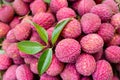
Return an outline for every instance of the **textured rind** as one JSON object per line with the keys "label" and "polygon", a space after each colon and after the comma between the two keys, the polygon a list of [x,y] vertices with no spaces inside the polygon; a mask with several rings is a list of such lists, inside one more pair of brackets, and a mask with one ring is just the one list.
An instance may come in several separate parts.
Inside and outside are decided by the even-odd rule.
{"label": "textured rind", "polygon": [[102,37],[105,42],[108,42],[113,38],[114,34],[114,27],[109,23],[102,23],[100,26],[99,31],[98,29],[98,34]]}
{"label": "textured rind", "polygon": [[98,15],[91,13],[88,13],[84,14],[81,18],[80,22],[81,22],[82,31],[86,34],[90,33],[94,33],[94,32],[98,31],[99,28],[101,24],[101,20]]}
{"label": "textured rind", "polygon": [[112,68],[110,64],[110,63],[105,60],[101,60],[97,61],[97,66],[95,72],[92,74],[93,80],[112,80],[113,74]]}
{"label": "textured rind", "polygon": [[9,24],[12,29],[16,27],[16,25],[17,25],[22,21],[18,18],[20,17],[14,17],[12,21],[9,23],[11,24]]}
{"label": "textured rind", "polygon": [[10,58],[15,59],[20,58],[19,50],[17,46],[17,43],[13,43],[9,46],[8,47],[6,51],[7,54]]}
{"label": "textured rind", "polygon": [[10,29],[10,27],[6,24],[2,22],[0,22],[0,38],[5,37]]}
{"label": "textured rind", "polygon": [[60,80],[58,76],[49,76],[49,75],[45,73],[41,75],[40,80]]}
{"label": "textured rind", "polygon": [[43,0],[35,0],[30,4],[30,8],[31,10],[33,15],[34,15],[39,12],[45,12],[47,10],[47,6],[44,2]]}
{"label": "textured rind", "polygon": [[33,18],[33,22],[34,22],[40,25],[46,29],[50,28],[53,24],[54,24],[55,20],[54,16],[50,13],[41,12],[36,14],[35,15]]}
{"label": "textured rind", "polygon": [[4,41],[2,43],[2,48],[5,52],[9,46],[9,45],[13,44],[8,41],[10,40],[4,39]]}
{"label": "textured rind", "polygon": [[83,37],[82,38],[80,41],[80,43],[82,47],[83,51],[86,51],[84,52],[92,54],[98,52],[102,49],[104,44],[103,40],[99,35],[94,33],[95,34],[89,34]]}
{"label": "textured rind", "polygon": [[37,66],[38,64],[38,59],[33,59],[30,64],[30,69],[34,74],[38,74]]}
{"label": "textured rind", "polygon": [[29,11],[29,7],[27,3],[25,3],[21,0],[14,0],[14,3],[13,1],[12,6],[17,14],[21,16],[22,16],[26,15]]}
{"label": "textured rind", "polygon": [[64,63],[60,62],[56,57],[57,56],[53,55],[52,62],[48,69],[47,69],[46,73],[51,76],[55,76],[59,75],[62,71],[64,67]]}
{"label": "textured rind", "polygon": [[0,54],[0,70],[6,70],[8,68],[10,68],[8,67],[12,64],[12,60],[8,57],[6,53],[2,54]]}
{"label": "textured rind", "polygon": [[111,19],[111,24],[115,27],[119,27],[120,23],[120,13],[116,13],[118,14],[113,15]]}
{"label": "textured rind", "polygon": [[76,62],[76,69],[81,75],[85,76],[89,76],[95,71],[96,67],[96,63],[94,57],[90,55],[85,53],[86,54],[81,54],[78,58]]}
{"label": "textured rind", "polygon": [[76,17],[76,14],[73,9],[67,7],[63,7],[65,8],[61,8],[58,12],[57,10],[56,16],[58,21],[59,21],[66,18],[72,18]]}
{"label": "textured rind", "polygon": [[54,28],[55,27],[49,27],[51,28],[47,29],[48,37],[49,43],[51,41],[52,35]]}
{"label": "textured rind", "polygon": [[80,80],[80,74],[77,72],[74,64],[67,64],[63,71],[60,75],[62,79],[63,80]]}
{"label": "textured rind", "polygon": [[78,9],[77,8],[79,15],[84,15],[86,13],[90,12],[91,8],[96,5],[96,4],[94,0],[82,0],[79,2]]}
{"label": "textured rind", "polygon": [[18,66],[16,70],[16,74],[17,80],[33,80],[33,74],[30,70],[30,68],[25,64],[21,64],[23,65]]}
{"label": "textured rind", "polygon": [[9,5],[2,5],[2,7],[0,7],[0,21],[7,23],[11,21],[14,16],[14,9]]}
{"label": "textured rind", "polygon": [[104,4],[99,4],[95,6],[91,9],[91,11],[90,12],[98,15],[101,19],[101,20],[105,22],[106,21],[110,20],[113,14],[111,9],[108,5]]}
{"label": "textured rind", "polygon": [[76,38],[81,35],[81,26],[78,20],[74,19],[70,21],[65,27],[62,32],[62,36],[65,38]]}
{"label": "textured rind", "polygon": [[118,46],[110,46],[108,47],[107,47],[105,51],[105,55],[106,59],[112,63],[120,63],[120,47]]}
{"label": "textured rind", "polygon": [[[14,65],[10,66],[4,74],[3,76],[3,80],[17,80],[16,76],[15,72],[16,74],[16,70],[18,66],[19,65]],[[11,73],[12,73],[12,74],[11,75]]]}
{"label": "textured rind", "polygon": [[[31,29],[30,24],[26,23],[22,23],[18,24],[14,29],[13,28],[15,37],[18,41],[25,40],[29,37],[29,36],[31,32]],[[22,34],[21,35],[21,33],[22,33]]]}
{"label": "textured rind", "polygon": [[68,5],[68,4],[67,0],[51,0],[50,5],[50,9],[53,10],[51,11],[55,13],[60,9],[64,7],[67,7]]}
{"label": "textured rind", "polygon": [[110,45],[114,45],[119,46],[120,44],[120,35],[119,34],[115,34],[112,39],[108,44],[110,47]]}
{"label": "textured rind", "polygon": [[14,42],[12,43],[17,42],[16,37],[15,37],[13,29],[9,30],[9,31],[6,36],[6,39],[10,41],[8,42]]}
{"label": "textured rind", "polygon": [[118,4],[113,0],[105,0],[101,3],[108,5],[112,10],[112,11],[114,14],[119,12]]}
{"label": "textured rind", "polygon": [[14,65],[15,64],[17,65],[24,64],[24,59],[20,57],[18,58],[13,58]]}
{"label": "textured rind", "polygon": [[55,50],[55,54],[59,61],[60,60],[61,62],[70,63],[74,63],[76,59],[79,55],[81,52],[81,47],[79,43],[80,42],[75,41],[77,40],[66,38],[68,39],[64,39],[60,41],[57,45]]}

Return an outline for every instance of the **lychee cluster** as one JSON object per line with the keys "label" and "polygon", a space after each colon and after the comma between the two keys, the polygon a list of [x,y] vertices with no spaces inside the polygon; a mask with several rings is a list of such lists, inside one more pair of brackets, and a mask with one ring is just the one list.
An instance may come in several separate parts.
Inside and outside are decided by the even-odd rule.
{"label": "lychee cluster", "polygon": [[[118,7],[119,3],[116,3],[115,0],[52,0],[48,3],[49,0],[3,0],[11,5],[4,3],[0,5],[0,49],[4,50],[4,54],[0,50],[0,73],[4,72],[1,80],[119,80],[120,78],[120,12]],[[44,49],[35,54],[27,54],[23,52],[18,48],[17,43],[23,41],[28,41],[40,43],[42,45],[46,46],[46,44],[35,28],[29,21],[31,21],[37,24],[46,30],[48,35],[48,43],[46,48],[45,46],[45,50],[49,47],[52,47],[53,52],[50,65],[46,71],[41,75],[39,75],[38,67],[38,63],[39,59],[43,53]],[[58,39],[53,46],[51,42],[52,34],[56,28],[56,25],[62,22],[64,20],[70,18],[70,20],[64,26],[58,38]],[[2,38],[4,40],[1,42]]]}

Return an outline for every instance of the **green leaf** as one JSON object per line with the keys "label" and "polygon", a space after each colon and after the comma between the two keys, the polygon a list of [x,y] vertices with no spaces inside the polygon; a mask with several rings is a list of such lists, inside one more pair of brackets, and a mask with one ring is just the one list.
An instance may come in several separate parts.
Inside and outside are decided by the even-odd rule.
{"label": "green leaf", "polygon": [[45,1],[43,2],[50,3],[51,0],[43,0]]}
{"label": "green leaf", "polygon": [[41,26],[29,20],[29,21],[36,29],[41,39],[47,44],[48,44],[48,35],[46,30]]}
{"label": "green leaf", "polygon": [[28,54],[35,54],[41,51],[42,49],[43,51],[44,45],[43,47],[40,43],[36,42],[26,41],[21,41],[20,43],[19,41],[17,45],[20,51],[25,53]]}
{"label": "green leaf", "polygon": [[4,54],[5,52],[5,51],[0,49],[0,54]]}
{"label": "green leaf", "polygon": [[46,70],[47,70],[51,63],[52,59],[52,48],[48,48],[50,49],[45,50],[40,57],[38,61],[38,71],[41,76]]}
{"label": "green leaf", "polygon": [[68,18],[64,20],[63,20],[55,26],[55,28],[52,34],[52,39],[51,40],[53,46],[56,42],[61,32],[65,26],[71,19],[72,18]]}

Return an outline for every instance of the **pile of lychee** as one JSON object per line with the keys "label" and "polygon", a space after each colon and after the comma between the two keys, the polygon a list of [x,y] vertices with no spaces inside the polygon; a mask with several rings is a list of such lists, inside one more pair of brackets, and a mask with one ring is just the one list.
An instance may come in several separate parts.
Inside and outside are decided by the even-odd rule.
{"label": "pile of lychee", "polygon": [[[0,54],[0,72],[3,72],[1,80],[120,80],[120,14],[119,7],[120,1],[119,3],[114,0],[57,0],[50,0],[50,3],[46,3],[46,0],[3,0],[0,6],[0,39],[4,39],[1,44],[1,49],[5,52]],[[48,34],[49,42],[51,41],[52,33],[56,25],[61,21],[68,18],[72,19],[66,24],[59,37],[53,49],[52,61],[48,69],[40,76],[37,69],[38,62],[38,58],[39,59],[43,52],[41,51],[33,55],[27,54],[19,50],[17,43],[22,41],[27,40],[34,42],[37,42],[43,45],[46,45],[44,41],[42,40],[34,26],[27,22],[29,20],[41,26],[46,30]],[[48,44],[49,46],[52,44]]]}

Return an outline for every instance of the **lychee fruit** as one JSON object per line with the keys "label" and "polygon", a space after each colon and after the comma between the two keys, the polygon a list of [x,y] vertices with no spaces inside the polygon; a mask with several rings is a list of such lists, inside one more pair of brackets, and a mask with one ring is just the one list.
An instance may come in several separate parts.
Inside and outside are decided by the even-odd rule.
{"label": "lychee fruit", "polygon": [[83,51],[85,51],[87,53],[93,54],[100,51],[103,47],[104,43],[103,39],[97,34],[93,33],[95,34],[89,34],[83,37],[82,38],[80,41],[80,43],[82,47]]}
{"label": "lychee fruit", "polygon": [[81,0],[79,3],[77,11],[78,11],[79,15],[81,15],[81,16],[85,14],[85,13],[89,13],[92,7],[96,5],[95,1],[93,0]]}
{"label": "lychee fruit", "polygon": [[10,29],[10,27],[6,24],[2,22],[0,22],[0,38],[5,37]]}
{"label": "lychee fruit", "polygon": [[33,18],[33,22],[37,23],[38,24],[44,28],[47,29],[49,28],[54,24],[55,20],[54,16],[50,13],[41,12],[36,14],[35,15]]}
{"label": "lychee fruit", "polygon": [[80,80],[80,75],[77,71],[74,64],[67,64],[63,71],[60,75],[62,79],[63,80]]}
{"label": "lychee fruit", "polygon": [[74,63],[75,62],[77,57],[80,55],[81,51],[81,47],[78,41],[77,41],[73,39],[66,38],[66,39],[61,40],[57,45],[55,49],[55,54],[59,61],[60,60],[61,62],[70,63]]}
{"label": "lychee fruit", "polygon": [[110,46],[106,48],[105,51],[105,55],[106,59],[112,63],[120,63],[120,47],[118,46]]}
{"label": "lychee fruit", "polygon": [[61,9],[57,11],[56,16],[58,21],[59,21],[66,18],[72,18],[76,17],[76,14],[73,9],[66,7],[65,7],[61,8]]}
{"label": "lychee fruit", "polygon": [[76,69],[81,75],[85,76],[89,76],[95,71],[96,67],[96,63],[94,57],[88,54],[84,53],[85,54],[81,54],[78,58],[76,62]]}
{"label": "lychee fruit", "polygon": [[95,14],[99,16],[103,22],[109,21],[111,18],[113,14],[112,10],[111,9],[108,5],[104,4],[99,4],[94,6],[93,6],[90,12]]}
{"label": "lychee fruit", "polygon": [[68,5],[68,4],[67,0],[51,0],[50,5],[50,9],[53,10],[51,11],[55,13],[60,9],[64,7],[67,7]]}
{"label": "lychee fruit", "polygon": [[33,80],[33,74],[30,69],[28,65],[24,64],[23,64],[19,66],[18,66],[16,70],[16,74],[17,80],[27,80],[25,79],[29,80]]}
{"label": "lychee fruit", "polygon": [[46,72],[47,74],[51,76],[55,76],[59,75],[62,71],[64,67],[64,64],[57,59],[55,55],[53,55],[51,64],[50,65]]}
{"label": "lychee fruit", "polygon": [[12,62],[11,58],[8,57],[6,53],[2,54],[0,54],[0,70],[5,70],[9,68],[10,65],[11,67]]}
{"label": "lychee fruit", "polygon": [[44,2],[43,0],[35,0],[30,4],[30,8],[31,10],[33,15],[34,15],[39,12],[45,12],[47,10],[47,6]]}
{"label": "lychee fruit", "polygon": [[13,19],[14,15],[14,9],[9,5],[2,5],[0,8],[0,21],[5,22],[3,23],[8,23],[9,22]]}
{"label": "lychee fruit", "polygon": [[108,42],[113,38],[114,34],[114,27],[109,23],[102,23],[100,26],[99,31],[98,29],[98,34],[102,37],[105,42]]}
{"label": "lychee fruit", "polygon": [[88,13],[84,14],[81,18],[80,22],[81,22],[82,31],[86,34],[90,33],[94,33],[94,32],[98,31],[99,28],[101,24],[101,20],[98,15],[91,13]]}
{"label": "lychee fruit", "polygon": [[81,35],[81,26],[78,20],[74,19],[72,20],[67,24],[63,30],[61,35],[65,38],[76,38]]}
{"label": "lychee fruit", "polygon": [[95,72],[92,74],[93,80],[112,80],[113,74],[112,68],[110,64],[110,63],[105,60],[101,60],[97,61],[97,66]]}

